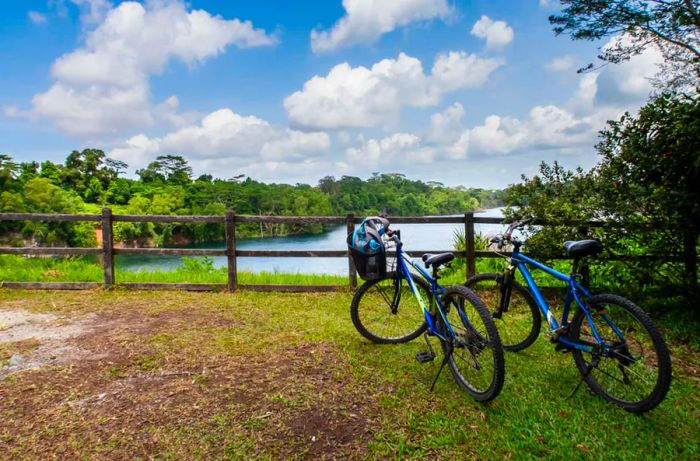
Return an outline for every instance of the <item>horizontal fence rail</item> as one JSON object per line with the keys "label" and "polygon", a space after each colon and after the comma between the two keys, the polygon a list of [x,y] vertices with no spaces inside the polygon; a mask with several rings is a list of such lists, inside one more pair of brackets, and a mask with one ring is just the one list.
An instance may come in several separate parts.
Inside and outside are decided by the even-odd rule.
{"label": "horizontal fence rail", "polygon": [[[346,285],[282,285],[252,284],[238,285],[237,257],[348,257],[348,283],[351,288],[357,287],[357,275],[353,260],[347,250],[240,250],[236,248],[236,224],[244,223],[291,224],[345,224],[348,234],[364,219],[350,214],[344,216],[283,216],[237,215],[230,211],[223,215],[128,215],[112,214],[111,208],[104,208],[101,215],[75,214],[0,213],[0,221],[91,221],[100,223],[103,244],[99,248],[55,247],[0,247],[0,254],[23,255],[102,255],[104,282],[2,282],[2,286],[7,288],[79,290],[118,286],[134,289],[179,289],[195,291],[235,291],[239,288],[254,291],[290,291],[297,292],[345,290]],[[216,256],[227,257],[227,283],[147,283],[125,282],[117,283],[114,268],[114,256],[121,255]],[[194,223],[218,223],[224,225],[224,238],[226,245],[225,249],[145,248],[114,248],[113,227],[114,222]],[[461,216],[429,216],[389,217],[391,224],[463,224],[467,249],[460,251],[449,249],[417,250],[405,251],[410,257],[419,257],[425,253],[436,253],[450,251],[465,258],[466,272],[469,277],[476,273],[476,258],[492,258],[511,253],[475,250],[475,224],[504,224],[504,219],[496,217],[477,217],[470,211]],[[682,260],[666,256],[642,255],[610,255],[609,260],[635,259],[646,260]],[[556,224],[591,228],[605,226],[607,222],[594,221],[582,223],[560,223]],[[544,223],[532,222],[536,225],[548,225]]]}

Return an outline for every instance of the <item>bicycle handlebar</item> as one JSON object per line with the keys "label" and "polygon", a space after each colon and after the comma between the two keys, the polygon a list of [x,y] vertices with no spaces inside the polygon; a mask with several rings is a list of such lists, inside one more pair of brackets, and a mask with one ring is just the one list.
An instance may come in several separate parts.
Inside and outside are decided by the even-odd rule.
{"label": "bicycle handlebar", "polygon": [[508,242],[513,242],[512,235],[513,231],[517,229],[521,228],[532,221],[532,218],[527,218],[522,220],[514,222],[509,225],[504,233],[494,236],[491,240],[489,246],[492,244],[498,244],[500,248],[503,248],[504,244]]}

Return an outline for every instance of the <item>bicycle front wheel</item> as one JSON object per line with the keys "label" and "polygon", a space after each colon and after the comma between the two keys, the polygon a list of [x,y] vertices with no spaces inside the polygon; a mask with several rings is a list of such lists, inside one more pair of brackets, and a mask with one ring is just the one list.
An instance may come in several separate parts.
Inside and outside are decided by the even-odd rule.
{"label": "bicycle front wheel", "polygon": [[441,340],[444,353],[453,376],[458,385],[477,400],[483,402],[491,400],[499,394],[503,386],[505,373],[504,354],[498,331],[485,304],[475,293],[463,286],[452,286],[445,289],[445,314],[454,334],[453,337],[438,312],[436,316],[438,327],[446,340]]}
{"label": "bicycle front wheel", "polygon": [[[589,354],[577,349],[572,351],[575,363],[591,390],[608,400],[631,412],[640,413],[653,409],[663,400],[670,387],[671,375],[671,361],[668,349],[660,333],[648,315],[631,301],[616,295],[602,294],[591,297],[589,301],[591,315],[599,335],[606,346],[607,352]],[[584,312],[580,308],[573,319],[570,333],[572,340],[597,344],[593,331]]]}
{"label": "bicycle front wheel", "polygon": [[[351,304],[351,316],[353,324],[360,334],[373,342],[387,344],[402,343],[410,341],[421,335],[427,327],[422,308],[410,289],[407,280],[399,278],[394,274],[388,278],[367,281],[357,289]],[[426,281],[416,275],[411,274],[413,280],[424,301],[429,304],[432,296],[430,287]]]}
{"label": "bicycle front wheel", "polygon": [[465,285],[472,290],[484,301],[491,311],[505,349],[511,351],[518,351],[526,348],[535,342],[541,329],[541,314],[534,299],[528,290],[514,280],[510,280],[510,292],[507,303],[502,312],[498,312],[502,301],[503,291],[503,275],[495,273],[482,273],[471,277],[466,281]]}

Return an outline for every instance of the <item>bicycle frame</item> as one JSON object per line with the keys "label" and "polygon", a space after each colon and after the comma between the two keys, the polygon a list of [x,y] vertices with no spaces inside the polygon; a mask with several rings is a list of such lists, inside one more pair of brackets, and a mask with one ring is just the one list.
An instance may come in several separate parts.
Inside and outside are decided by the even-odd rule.
{"label": "bicycle frame", "polygon": [[[429,332],[434,335],[444,340],[450,339],[440,333],[437,329],[435,322],[425,301],[418,290],[410,274],[409,266],[415,269],[421,277],[430,283],[432,296],[443,321],[446,326],[451,338],[456,336],[454,331],[444,312],[444,307],[439,296],[445,292],[445,288],[439,284],[435,278],[431,276],[428,272],[408,257],[400,245],[396,247],[397,269],[399,279],[405,278],[413,295],[417,299],[427,323]],[[465,318],[465,322],[470,322]]]}
{"label": "bicycle frame", "polygon": [[[516,249],[511,256],[511,261],[523,276],[537,304],[548,323],[552,332],[564,325],[568,325],[568,318],[572,302],[575,301],[586,316],[592,332],[599,345],[604,343],[599,334],[590,312],[581,296],[585,298],[590,298],[591,294],[584,286],[579,283],[575,276],[566,275],[531,258]],[[547,302],[533,278],[527,266],[528,264],[544,271],[556,278],[567,283],[566,295],[560,324],[553,315]],[[592,353],[594,346],[574,341],[560,335],[558,341],[572,348]],[[605,319],[622,339],[622,334],[610,320]]]}

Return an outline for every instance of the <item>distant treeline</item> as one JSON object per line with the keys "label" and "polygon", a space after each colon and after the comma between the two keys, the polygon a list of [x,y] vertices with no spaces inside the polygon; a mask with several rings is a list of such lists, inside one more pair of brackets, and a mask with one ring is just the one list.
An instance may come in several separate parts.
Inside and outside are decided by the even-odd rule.
{"label": "distant treeline", "polygon": [[[266,184],[241,175],[228,179],[217,179],[207,174],[194,178],[186,158],[174,155],[160,156],[146,167],[137,171],[138,180],[122,177],[128,166],[123,162],[107,158],[103,151],[96,149],[71,152],[62,165],[50,161],[17,163],[8,155],[0,155],[0,212],[71,213],[97,213],[102,206],[110,206],[115,213],[138,214],[222,214],[229,208],[239,214],[266,215],[342,215],[352,212],[359,216],[385,211],[394,215],[450,214],[501,205],[501,191],[459,187],[448,187],[440,183],[411,180],[400,174],[374,174],[366,180],[350,176],[322,178],[316,186],[304,184]],[[220,224],[179,224],[119,223],[115,226],[115,239],[129,245],[185,243],[223,239],[223,230]],[[4,243],[21,244],[28,239],[40,245],[64,244],[86,246],[94,244],[94,223],[77,223],[1,222],[0,230]],[[276,224],[263,227],[253,224],[237,229],[240,236],[271,235],[324,231],[320,225],[296,225]]]}

